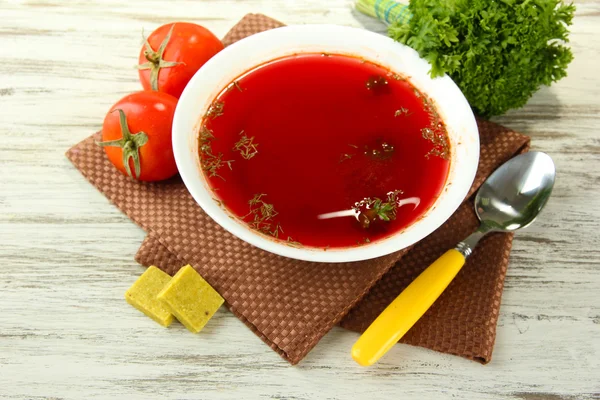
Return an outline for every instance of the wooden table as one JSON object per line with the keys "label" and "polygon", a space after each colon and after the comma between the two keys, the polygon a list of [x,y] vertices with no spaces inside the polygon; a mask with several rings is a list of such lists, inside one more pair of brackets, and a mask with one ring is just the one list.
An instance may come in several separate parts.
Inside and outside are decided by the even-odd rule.
{"label": "wooden table", "polygon": [[67,148],[100,128],[105,111],[124,94],[141,89],[134,69],[144,27],[147,33],[162,23],[186,19],[202,24],[221,36],[247,12],[261,12],[288,23],[336,23],[383,31],[385,27],[353,11],[349,0],[271,1],[267,0],[157,1],[78,1],[67,7],[60,1],[0,1],[0,278],[0,399],[56,399],[253,398],[311,399],[322,398],[447,398],[552,400],[600,398],[600,77],[600,2],[580,0],[571,36],[575,59],[565,80],[536,94],[525,108],[509,113],[498,121],[533,137],[533,148],[551,153],[559,170],[553,198],[537,223],[516,238],[503,299],[494,358],[486,367],[464,359],[399,344],[375,368],[361,368],[350,360],[349,350],[358,335],[336,327],[299,366],[290,367],[224,308],[199,336],[193,335],[177,324],[166,331],[125,303],[123,293],[143,270],[132,258],[145,234],[80,176],[63,155]]}

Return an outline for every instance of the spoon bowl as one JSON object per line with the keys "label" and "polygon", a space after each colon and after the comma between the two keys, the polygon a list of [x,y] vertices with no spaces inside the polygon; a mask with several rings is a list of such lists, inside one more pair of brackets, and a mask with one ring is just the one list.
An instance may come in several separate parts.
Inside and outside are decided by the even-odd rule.
{"label": "spoon bowl", "polygon": [[551,194],[555,179],[555,167],[553,161],[547,154],[533,151],[517,156],[497,169],[484,183],[479,190],[475,199],[475,211],[482,224],[495,231],[513,231],[527,226],[531,224],[545,205]]}

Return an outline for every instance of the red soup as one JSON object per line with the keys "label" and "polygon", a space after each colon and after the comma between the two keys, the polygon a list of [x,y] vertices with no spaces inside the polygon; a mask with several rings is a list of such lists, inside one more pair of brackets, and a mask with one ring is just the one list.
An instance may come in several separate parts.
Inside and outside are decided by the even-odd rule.
{"label": "red soup", "polygon": [[449,142],[445,128],[431,103],[403,77],[375,64],[350,56],[326,54],[302,54],[274,60],[249,71],[227,86],[214,101],[205,116],[199,135],[199,150],[202,168],[217,201],[252,229],[295,246],[319,247],[325,249],[362,245],[382,239],[402,230],[420,218],[433,204],[444,186],[449,168]]}

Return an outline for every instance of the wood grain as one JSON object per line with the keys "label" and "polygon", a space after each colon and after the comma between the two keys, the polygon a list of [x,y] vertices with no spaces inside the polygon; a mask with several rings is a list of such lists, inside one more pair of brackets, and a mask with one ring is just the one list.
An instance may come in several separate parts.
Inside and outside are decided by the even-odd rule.
{"label": "wood grain", "polygon": [[3,273],[0,285],[0,399],[217,398],[229,399],[447,398],[551,400],[600,398],[600,120],[600,41],[600,2],[580,0],[571,36],[575,59],[565,80],[536,94],[526,107],[496,120],[533,137],[533,149],[546,151],[554,158],[558,169],[557,185],[550,203],[536,224],[517,236],[504,294],[494,359],[488,366],[414,347],[398,345],[374,368],[360,368],[350,360],[349,350],[357,335],[335,328],[298,367],[290,367],[228,312],[222,309],[200,335],[192,335],[179,325],[165,330],[126,304],[122,294],[143,270],[132,260],[144,234],[81,177],[63,155],[67,148],[99,128],[105,111],[124,94],[140,89],[134,67],[142,33],[172,20],[188,20],[202,24],[221,36],[247,12],[261,12],[287,23],[332,23],[361,26],[384,33],[384,26],[353,11],[349,0],[269,1],[265,0],[159,1],[75,1],[66,6],[60,1],[5,1],[0,2],[0,258]]}

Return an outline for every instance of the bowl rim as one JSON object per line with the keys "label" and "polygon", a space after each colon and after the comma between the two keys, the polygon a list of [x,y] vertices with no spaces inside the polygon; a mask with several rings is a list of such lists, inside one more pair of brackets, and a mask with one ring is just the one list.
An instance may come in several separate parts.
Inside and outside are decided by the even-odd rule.
{"label": "bowl rim", "polygon": [[[243,241],[269,252],[293,259],[318,262],[351,262],[381,257],[408,247],[430,234],[445,222],[460,205],[468,194],[476,173],[479,157],[479,136],[475,118],[465,97],[448,75],[433,79],[428,76],[430,65],[414,50],[380,34],[358,28],[326,24],[308,24],[281,27],[255,34],[230,45],[209,60],[192,78],[184,90],[177,105],[173,122],[172,135],[173,152],[180,175],[190,194],[208,215],[223,228]],[[430,209],[408,227],[387,237],[362,246],[324,250],[320,248],[304,247],[291,247],[282,241],[267,237],[250,229],[213,200],[209,187],[201,170],[197,152],[197,132],[206,110],[221,90],[228,84],[243,73],[265,62],[300,52],[325,52],[335,54],[345,54],[361,57],[390,69],[394,72],[408,75],[411,83],[431,100],[445,123],[451,143],[451,159],[450,170],[442,191]]]}

